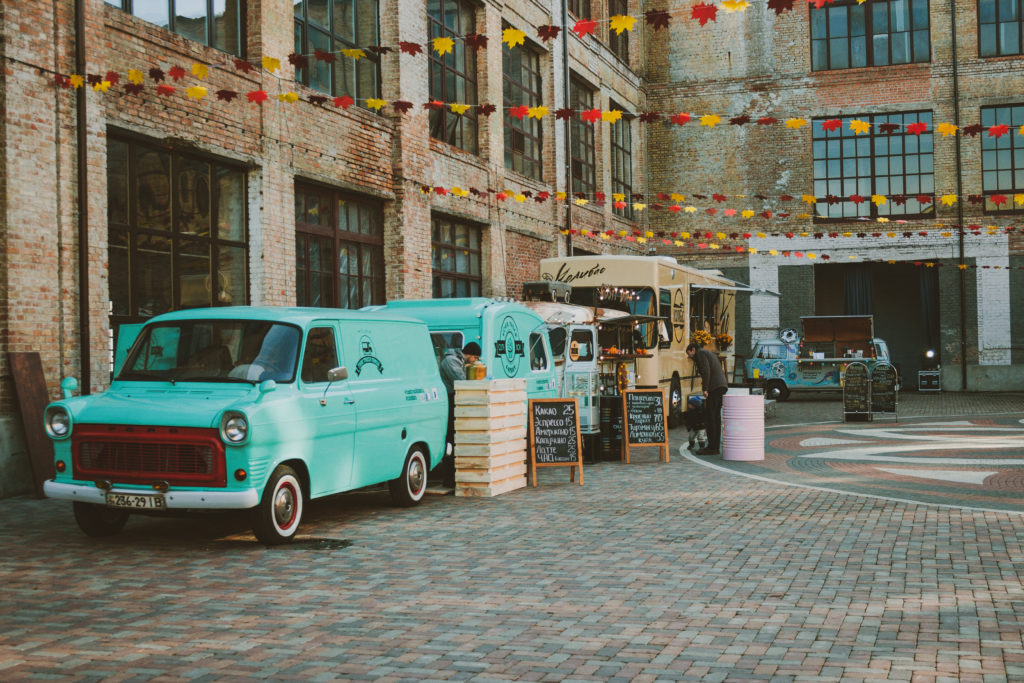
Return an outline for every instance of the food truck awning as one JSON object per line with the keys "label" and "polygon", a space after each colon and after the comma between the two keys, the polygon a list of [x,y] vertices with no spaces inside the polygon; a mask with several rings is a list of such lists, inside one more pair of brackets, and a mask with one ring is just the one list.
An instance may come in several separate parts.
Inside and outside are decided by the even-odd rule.
{"label": "food truck awning", "polygon": [[769,295],[778,297],[782,296],[777,292],[760,288],[755,288],[749,285],[737,282],[730,285],[722,284],[691,284],[691,290],[711,289],[716,290],[727,290],[741,292],[746,292]]}

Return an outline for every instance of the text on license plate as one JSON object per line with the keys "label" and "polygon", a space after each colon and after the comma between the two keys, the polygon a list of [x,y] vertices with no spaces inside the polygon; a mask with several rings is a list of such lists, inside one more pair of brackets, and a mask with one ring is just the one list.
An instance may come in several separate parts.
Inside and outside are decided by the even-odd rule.
{"label": "text on license plate", "polygon": [[106,493],[106,505],[109,507],[139,509],[165,509],[166,507],[164,496],[159,494],[155,495],[125,494],[110,493]]}

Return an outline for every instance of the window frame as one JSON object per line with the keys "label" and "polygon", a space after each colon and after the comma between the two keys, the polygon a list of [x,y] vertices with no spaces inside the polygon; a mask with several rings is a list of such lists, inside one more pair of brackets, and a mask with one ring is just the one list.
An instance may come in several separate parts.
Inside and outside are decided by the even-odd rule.
{"label": "window frame", "polygon": [[[597,190],[597,164],[595,127],[593,123],[583,121],[579,114],[585,110],[594,108],[595,90],[584,80],[573,74],[570,78],[570,107],[575,111],[571,122],[570,139],[571,195],[581,194],[592,198]],[[584,157],[577,154],[578,149],[583,151]]]}
{"label": "window frame", "polygon": [[[997,0],[978,0],[976,7],[978,50],[979,58],[992,58],[1024,55],[1024,19],[1022,15],[1024,8],[1022,0],[1013,0],[1017,14],[1017,20],[1000,22],[1001,3]],[[1012,52],[1007,52],[1002,48],[1003,36],[999,28],[1001,24],[1017,23],[1017,50]],[[983,50],[984,26],[994,26],[996,51],[986,54]],[[983,12],[982,4],[992,2],[995,17],[993,21],[982,21]]]}
{"label": "window frame", "polygon": [[579,19],[586,19],[590,18],[591,8],[590,0],[567,0],[568,10],[572,15]]}
{"label": "window frame", "polygon": [[[246,19],[247,5],[245,0],[224,0],[235,4],[237,8],[237,18],[235,22],[235,37],[237,41],[237,50],[233,52],[215,44],[214,0],[205,0],[206,6],[206,41],[201,43],[206,46],[237,57],[244,58],[246,51]],[[153,24],[190,40],[195,40],[175,28],[176,21],[175,4],[178,0],[166,0],[168,14],[167,25]],[[104,0],[105,4],[112,6],[144,21],[149,21],[135,13],[134,3],[138,0]]]}
{"label": "window frame", "polygon": [[[892,217],[903,219],[935,218],[935,151],[932,127],[933,115],[930,109],[844,116],[838,131],[824,131],[821,124],[831,117],[817,117],[812,120],[812,180],[816,198],[814,223],[836,223],[854,221],[865,218]],[[830,211],[827,198],[830,194],[840,199],[841,211],[846,211],[845,205],[853,205],[854,215],[820,215],[821,210]],[[921,121],[924,117],[929,129],[919,135],[908,134],[905,127],[906,121]],[[849,119],[859,119],[869,122],[871,126],[868,133],[858,135],[849,130]],[[883,139],[889,147],[893,147],[892,139],[900,138],[901,154],[875,154]],[[892,117],[901,117],[903,122],[896,133],[882,133],[880,126],[884,123],[892,123]],[[891,168],[891,159],[901,158],[902,173],[880,171],[880,160],[885,159],[885,167]],[[903,177],[903,192],[893,192],[889,183],[896,177]],[[920,171],[920,160],[930,154],[931,160],[931,174]],[[910,173],[906,171],[908,154],[917,160],[918,172]],[[868,210],[864,213],[848,198],[853,194],[860,194],[865,200],[860,205]],[[829,191],[819,193],[822,183],[827,191],[831,183],[841,183],[842,194]],[[917,177],[920,190],[907,190],[907,178]],[[884,196],[889,200],[881,207],[870,200],[875,193]],[[837,163],[842,172],[837,176],[829,175],[829,163]],[[905,206],[917,206],[920,210],[915,213],[901,213],[892,211],[897,207],[903,212]],[[932,196],[932,202],[924,204],[918,203],[915,197],[921,194]],[[838,157],[827,155],[834,141],[842,152]],[[868,159],[868,172],[865,176],[860,169],[860,159]],[[897,195],[903,195],[907,198],[901,206],[890,199]],[[844,152],[850,141],[856,153],[850,157]],[[863,142],[867,147],[868,155],[861,154],[857,144]],[[853,176],[845,174],[850,162],[856,168]],[[819,177],[818,172],[819,164],[824,164],[826,174]],[[929,185],[925,178],[930,175],[930,189],[920,189],[920,185]],[[907,152],[908,141],[919,151]],[[846,191],[850,182],[854,183],[855,192]],[[825,156],[819,156],[819,149],[827,150]],[[930,151],[920,151],[923,146],[930,147]],[[862,181],[869,184],[865,187],[861,186]],[[880,189],[880,184],[889,186]]]}
{"label": "window frame", "polygon": [[[381,59],[376,51],[365,49],[368,45],[380,43],[380,30],[379,2],[373,0],[375,7],[375,30],[372,40],[365,39],[355,31],[355,40],[350,40],[337,32],[334,14],[339,0],[326,3],[328,26],[321,26],[309,18],[308,1],[304,0],[294,5],[293,20],[294,53],[306,56],[307,66],[295,68],[295,81],[312,89],[334,96],[350,95],[358,106],[366,108],[366,98],[379,98],[382,90]],[[371,93],[362,92],[359,75],[360,63],[363,59],[374,66],[374,87]],[[310,37],[312,32],[327,40],[326,49],[335,59],[333,63],[317,61],[313,55],[315,48]],[[354,92],[343,92],[342,84],[338,83],[338,63],[350,64]],[[313,78],[314,69],[326,69],[329,85],[326,91]],[[339,50],[362,48],[365,56],[357,60],[339,54]],[[361,0],[345,0],[353,6],[352,15],[354,19]],[[358,22],[354,22],[354,29],[358,27]]]}
{"label": "window frame", "polygon": [[[628,66],[630,62],[629,55],[629,39],[630,31],[622,31],[619,35],[609,27],[608,36],[608,46],[612,53]],[[629,15],[629,4],[628,0],[608,0],[608,10],[609,18],[618,15]]]}
{"label": "window frame", "polygon": [[[625,195],[626,209],[616,209],[613,202],[613,213],[631,221],[634,217],[634,211],[632,205],[633,184],[632,161],[632,125],[633,117],[623,114],[622,118],[617,122],[610,124],[610,146],[611,190],[612,194],[620,192]],[[611,101],[608,108],[622,110],[622,107]],[[624,178],[616,172],[621,170],[629,177]]]}
{"label": "window frame", "polygon": [[[981,157],[980,161],[982,194],[985,198],[984,211],[985,215],[1024,215],[1024,208],[1016,204],[1013,195],[1024,193],[1024,137],[1014,133],[1024,125],[1024,102],[1017,104],[985,106],[980,108],[981,124],[985,128],[1004,123],[1010,125],[1010,134],[999,137],[981,136],[980,147]],[[988,174],[998,175],[1004,171],[1008,171],[1011,177],[1020,176],[1020,187],[1000,187],[990,188],[986,182]],[[999,153],[1009,151],[1010,165],[1008,169],[999,169],[998,164]],[[1007,203],[998,208],[988,197],[998,194],[1007,195]],[[997,167],[993,169],[986,169],[986,159],[996,157]],[[1010,185],[1017,185],[1016,177]],[[1003,113],[999,110],[1008,110]]]}
{"label": "window frame", "polygon": [[[145,137],[108,129],[108,159],[111,142],[124,145],[126,200],[123,206],[125,221],[113,220],[112,204],[108,201],[108,283],[115,279],[109,270],[120,260],[110,257],[110,247],[126,249],[128,290],[127,313],[115,313],[111,297],[110,324],[115,328],[122,324],[142,322],[164,312],[207,306],[248,305],[250,288],[249,228],[247,195],[248,179],[244,166],[211,154],[180,150]],[[140,190],[143,174],[138,167],[138,149],[148,150],[168,156],[167,187],[167,228],[140,226]],[[207,164],[209,168],[209,231],[206,236],[179,230],[178,220],[182,167],[184,162]],[[171,271],[165,275],[171,282],[169,308],[149,314],[140,313],[145,288],[141,283],[146,237],[170,243],[167,259]],[[216,180],[219,169],[239,174],[242,182],[239,206],[243,240],[221,238],[216,232],[222,199]],[[182,276],[189,273],[184,265],[189,255],[186,248],[194,245],[207,245],[210,300],[202,304],[182,306]],[[242,301],[219,301],[222,286],[220,254],[229,249],[237,250],[242,259],[243,282],[231,288],[241,294]],[[107,191],[111,191],[110,166],[108,162]],[[115,234],[123,237],[126,246],[121,246],[121,240],[112,238]],[[216,290],[212,285],[213,281],[218,283]]]}
{"label": "window frame", "polygon": [[[541,53],[530,46],[524,45],[513,49],[502,43],[502,79],[504,108],[525,105],[531,107],[540,106],[542,88]],[[509,116],[504,124],[504,160],[505,168],[539,181],[543,181],[543,127],[540,119],[526,117],[520,120]],[[524,84],[511,73],[510,63],[514,55],[519,58],[519,76],[526,75],[535,81],[535,89],[531,90],[528,84]],[[523,138],[523,150],[517,150],[513,144],[517,133]],[[537,156],[531,156],[526,148],[531,140]],[[518,93],[520,97],[512,97],[512,93]]]}
{"label": "window frame", "polygon": [[[297,305],[312,305],[310,286],[313,273],[329,273],[330,292],[321,291],[322,302],[319,307],[355,310],[367,304],[366,290],[369,286],[369,305],[385,304],[386,266],[383,253],[384,239],[383,206],[381,202],[362,196],[311,183],[296,180],[295,186],[296,276],[295,289]],[[376,232],[342,230],[340,226],[340,208],[342,206],[356,205],[361,219],[363,210],[376,217]],[[309,259],[309,239],[331,244],[331,270],[313,269]],[[309,215],[309,197],[317,196],[320,206],[326,201],[329,206],[325,224],[300,221],[298,203],[301,196],[304,203],[303,214]],[[355,276],[340,271],[342,247],[356,247],[358,259]],[[349,286],[342,293],[342,281],[356,277],[358,305],[350,308]],[[371,271],[369,275],[363,275],[366,249],[370,249]],[[305,262],[306,268],[300,268],[300,248]],[[379,267],[379,273],[373,272],[374,259]]]}
{"label": "window frame", "polygon": [[[907,16],[910,25],[906,31],[894,31],[890,30],[874,32],[874,8],[884,4],[888,7],[887,22],[891,26],[892,3],[897,0],[868,0],[860,4],[855,0],[837,0],[820,8],[809,7],[808,24],[811,68],[812,72],[836,71],[854,68],[868,68],[931,63],[931,33],[930,0],[899,0],[907,4]],[[864,64],[853,64],[853,52],[849,41],[854,37],[849,32],[844,36],[832,36],[830,28],[832,21],[832,13],[838,10],[845,10],[845,26],[850,27],[850,9],[864,11]],[[888,62],[881,64],[875,64],[875,41],[878,36],[890,36],[905,33],[909,35],[909,58],[905,61],[893,62],[893,40],[887,40],[888,50]],[[846,66],[832,66],[832,42],[844,39],[846,43]],[[925,3],[926,9],[923,14],[927,19],[927,26],[923,29],[914,27],[914,3]],[[916,58],[918,51],[915,47],[915,34],[922,31],[926,34],[927,55],[922,58]],[[824,42],[825,52],[825,66],[816,65],[815,46],[816,42]],[[823,16],[825,21],[824,38],[815,38],[815,24],[817,16]]]}
{"label": "window frame", "polygon": [[[453,50],[442,56],[432,49],[428,49],[428,96],[430,101],[476,105],[478,96],[478,66],[475,50],[468,46],[460,37],[475,32],[476,8],[469,0],[431,0],[427,6],[427,28],[429,42],[438,37],[448,37],[454,40]],[[479,125],[476,107],[472,106],[462,114],[456,114],[447,106],[430,109],[428,115],[430,136],[474,155],[479,154]],[[452,87],[457,91],[461,82],[467,96],[464,100],[449,92],[448,75],[452,77]],[[446,24],[450,21],[445,7],[453,3],[457,8],[450,28]],[[436,2],[440,11],[436,18],[431,9],[431,2]]]}
{"label": "window frame", "polygon": [[[431,215],[431,251],[432,273],[432,298],[458,298],[462,296],[482,296],[483,243],[484,233],[483,226],[472,222],[451,217],[444,214],[435,213]],[[441,239],[443,231],[442,224],[449,224],[453,236],[457,226],[467,227],[467,236],[471,236],[468,245],[458,245],[454,238],[449,243]],[[452,250],[451,263],[457,267],[451,270],[443,270],[438,266],[441,262],[442,250]],[[457,269],[458,260],[455,254],[456,249],[466,251],[466,260],[470,272],[462,272]],[[445,281],[450,281],[452,294],[447,296],[441,291]],[[459,282],[466,282],[467,293],[462,295],[458,294]],[[474,253],[476,255],[477,273],[472,273]],[[471,235],[475,230],[476,246],[474,247]]]}

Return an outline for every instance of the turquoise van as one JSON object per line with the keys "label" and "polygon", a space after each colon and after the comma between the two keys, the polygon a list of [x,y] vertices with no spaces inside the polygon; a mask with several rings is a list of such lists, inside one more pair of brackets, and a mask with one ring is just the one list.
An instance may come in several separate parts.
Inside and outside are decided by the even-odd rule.
{"label": "turquoise van", "polygon": [[437,363],[449,348],[461,348],[471,341],[479,342],[483,354],[479,360],[486,365],[489,379],[522,378],[526,380],[528,398],[557,398],[558,385],[546,321],[535,312],[518,303],[478,297],[466,298],[391,301],[384,306],[369,307],[363,310],[379,310],[411,317],[425,322],[429,328]]}
{"label": "turquoise van", "polygon": [[394,503],[405,506],[417,504],[425,493],[429,470],[438,464],[443,454],[447,414],[446,393],[435,362],[426,324],[394,314],[311,308],[229,307],[180,311],[157,316],[143,325],[106,393],[70,398],[73,381],[64,380],[65,398],[46,406],[43,425],[54,444],[56,477],[43,485],[47,497],[73,501],[75,519],[86,535],[105,536],[119,532],[133,511],[252,509],[255,536],[269,546],[294,538],[307,500],[388,481]]}

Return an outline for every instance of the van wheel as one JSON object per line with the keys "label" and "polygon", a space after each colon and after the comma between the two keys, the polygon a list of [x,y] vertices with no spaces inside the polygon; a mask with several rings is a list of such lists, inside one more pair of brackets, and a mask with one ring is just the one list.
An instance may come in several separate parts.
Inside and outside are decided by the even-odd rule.
{"label": "van wheel", "polygon": [[767,385],[767,397],[773,399],[783,402],[789,398],[790,392],[785,383],[780,380],[772,380]]}
{"label": "van wheel", "polygon": [[121,531],[127,522],[129,515],[128,511],[109,508],[102,505],[78,502],[73,502],[73,514],[78,525],[85,534],[91,537],[106,537],[114,535]]}
{"label": "van wheel", "polygon": [[257,540],[266,545],[277,545],[291,541],[295,536],[302,517],[304,506],[304,496],[301,484],[294,469],[286,465],[281,465],[274,472],[265,487],[261,501],[254,511],[255,516],[253,530]]}
{"label": "van wheel", "polygon": [[683,419],[682,415],[683,411],[682,405],[681,382],[678,374],[674,373],[671,381],[669,393],[669,399],[670,405],[669,409],[668,424],[669,428],[675,428],[682,424]]}
{"label": "van wheel", "polygon": [[399,477],[389,482],[389,488],[393,502],[397,507],[410,507],[416,505],[424,496],[427,485],[428,470],[426,458],[421,446],[414,446],[409,452],[405,461],[402,473]]}

